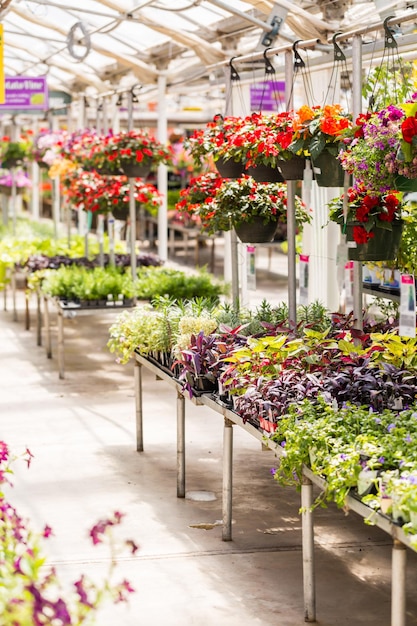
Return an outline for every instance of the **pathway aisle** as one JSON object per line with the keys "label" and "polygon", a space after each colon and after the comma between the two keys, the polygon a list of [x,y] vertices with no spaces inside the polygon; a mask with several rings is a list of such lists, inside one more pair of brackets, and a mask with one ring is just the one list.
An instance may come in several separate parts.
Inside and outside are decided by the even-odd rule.
{"label": "pathway aisle", "polygon": [[[233,542],[221,542],[221,527],[215,523],[221,518],[222,458],[222,419],[207,409],[187,404],[186,429],[187,465],[187,491],[203,491],[216,496],[212,501],[180,500],[176,498],[176,441],[175,394],[168,386],[145,372],[145,453],[136,453],[132,365],[118,366],[106,349],[107,329],[115,315],[111,313],[74,318],[66,324],[66,380],[58,379],[56,358],[47,360],[44,349],[36,346],[35,330],[24,331],[23,310],[19,310],[19,322],[13,322],[11,312],[0,311],[0,435],[16,453],[28,447],[34,456],[30,471],[18,462],[15,466],[15,486],[9,498],[38,530],[49,523],[55,535],[47,544],[51,559],[66,580],[76,581],[81,572],[100,577],[108,566],[108,554],[89,545],[86,531],[99,519],[116,510],[127,514],[122,528],[124,536],[133,538],[140,547],[135,556],[125,557],[119,564],[118,577],[129,579],[138,592],[132,595],[129,607],[109,607],[97,622],[101,626],[302,626],[304,622],[300,542],[299,496],[294,489],[277,487],[269,474],[275,458],[245,432],[235,428]],[[354,514],[346,516],[332,506],[316,512],[317,560],[317,610],[321,626],[388,626],[390,606],[390,540],[383,532],[367,526]],[[417,558],[409,552],[408,597],[408,626],[417,624],[417,599],[414,592]],[[213,526],[209,531],[200,525]]]}

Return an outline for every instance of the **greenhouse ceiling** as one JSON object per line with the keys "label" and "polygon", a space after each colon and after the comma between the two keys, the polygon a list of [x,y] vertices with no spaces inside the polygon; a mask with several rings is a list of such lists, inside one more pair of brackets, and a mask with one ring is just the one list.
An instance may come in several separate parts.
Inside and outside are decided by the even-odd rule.
{"label": "greenhouse ceiling", "polygon": [[[305,39],[315,39],[326,45],[334,33],[375,23],[389,16],[397,16],[415,9],[413,2],[384,0],[277,0],[129,0],[4,0],[0,2],[1,19],[4,29],[4,60],[6,76],[47,76],[49,89],[96,95],[137,85],[154,87],[160,74],[164,73],[168,85],[192,85],[195,80],[206,80],[218,66],[236,56]],[[407,32],[415,30],[416,24],[408,22]]]}

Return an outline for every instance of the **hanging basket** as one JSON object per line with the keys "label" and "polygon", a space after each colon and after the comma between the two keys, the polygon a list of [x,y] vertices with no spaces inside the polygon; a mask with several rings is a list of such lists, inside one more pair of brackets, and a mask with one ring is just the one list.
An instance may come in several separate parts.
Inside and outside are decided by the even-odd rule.
{"label": "hanging basket", "polygon": [[218,157],[220,158],[215,161],[215,165],[221,177],[226,178],[236,179],[241,177],[244,171],[244,166],[243,162],[237,162],[231,159],[226,160],[222,157]]}
{"label": "hanging basket", "polygon": [[146,178],[149,174],[151,170],[151,165],[143,165],[136,163],[127,163],[121,165],[121,169],[126,176],[130,178]]}
{"label": "hanging basket", "polygon": [[37,163],[39,168],[43,170],[46,170],[50,168],[50,165],[47,163],[41,160],[38,160]]}
{"label": "hanging basket", "polygon": [[289,160],[278,160],[278,167],[285,181],[286,180],[303,180],[306,158],[295,155]]}
{"label": "hanging basket", "polygon": [[362,224],[358,223],[348,223],[346,231],[348,246],[348,259],[355,261],[380,261],[393,260],[397,257],[401,240],[403,226],[403,222],[392,222],[392,231],[379,228],[375,229],[375,237],[371,239],[366,243],[362,244],[357,244],[353,238],[353,227]]}
{"label": "hanging basket", "polygon": [[17,159],[11,158],[5,160],[1,163],[1,167],[4,169],[11,169],[18,166],[18,165],[22,165],[23,161],[23,159]]}
{"label": "hanging basket", "polygon": [[263,218],[259,217],[250,222],[242,222],[234,226],[237,235],[242,243],[268,243],[272,242],[278,225],[278,220],[275,220],[264,223]]}
{"label": "hanging basket", "polygon": [[113,216],[116,220],[126,221],[128,219],[130,211],[129,203],[125,203],[121,205],[117,205],[113,206],[111,211]]}
{"label": "hanging basket", "polygon": [[401,175],[395,175],[395,189],[402,192],[417,192],[417,178],[411,179],[405,177]]}
{"label": "hanging basket", "polygon": [[310,159],[312,160],[313,171],[314,177],[319,187],[344,187],[344,178],[345,172],[336,156],[331,154],[326,150],[322,150],[324,151],[314,159]]}
{"label": "hanging basket", "polygon": [[259,165],[247,168],[246,173],[250,176],[257,182],[263,182],[280,183],[284,182],[284,179],[277,167],[273,167],[268,165],[260,164]]}
{"label": "hanging basket", "polygon": [[96,171],[99,175],[104,176],[118,176],[123,175],[123,171],[118,171],[110,170],[109,168],[104,166],[104,167],[97,168]]}
{"label": "hanging basket", "polygon": [[[6,196],[11,197],[12,195],[12,187],[7,185],[0,185],[0,193]],[[16,187],[16,195],[22,194],[23,188],[20,188]]]}

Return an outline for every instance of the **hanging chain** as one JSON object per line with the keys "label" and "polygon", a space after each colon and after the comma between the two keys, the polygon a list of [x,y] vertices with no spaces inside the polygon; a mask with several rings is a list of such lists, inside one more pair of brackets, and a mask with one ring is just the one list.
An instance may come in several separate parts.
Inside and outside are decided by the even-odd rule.
{"label": "hanging chain", "polygon": [[311,75],[307,67],[306,69],[306,64],[300,55],[297,48],[299,41],[295,41],[292,47],[294,55],[293,78],[290,92],[287,104],[287,109],[289,108],[289,104],[293,97],[294,88],[296,79],[298,75],[301,75],[303,81],[304,89],[306,94],[307,104],[314,101],[311,79]]}

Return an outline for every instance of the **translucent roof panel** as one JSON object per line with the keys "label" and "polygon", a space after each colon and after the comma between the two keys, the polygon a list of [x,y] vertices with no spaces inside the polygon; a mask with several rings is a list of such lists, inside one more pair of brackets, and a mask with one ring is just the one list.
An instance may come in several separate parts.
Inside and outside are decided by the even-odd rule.
{"label": "translucent roof panel", "polygon": [[5,0],[1,4],[0,14],[4,28],[6,75],[48,75],[56,88],[72,92],[94,91],[98,94],[118,89],[121,84],[155,85],[162,70],[172,84],[208,77],[215,67],[235,56],[302,39],[317,38],[321,43],[329,41],[333,33],[368,24],[397,13],[411,11],[410,2],[388,0],[237,0]]}

